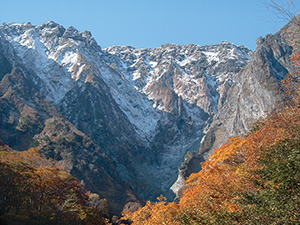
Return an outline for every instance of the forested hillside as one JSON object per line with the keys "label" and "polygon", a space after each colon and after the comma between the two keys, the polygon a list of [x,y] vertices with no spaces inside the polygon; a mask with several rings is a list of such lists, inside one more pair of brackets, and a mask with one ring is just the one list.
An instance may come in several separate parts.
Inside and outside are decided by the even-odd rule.
{"label": "forested hillside", "polygon": [[100,225],[105,224],[105,217],[108,217],[108,205],[106,199],[100,199],[98,195],[85,190],[80,182],[72,176],[64,169],[64,165],[58,165],[58,161],[47,159],[42,157],[37,149],[32,148],[27,151],[18,152],[13,150],[6,145],[0,144],[0,220],[0,224],[15,225],[25,225],[42,224],[49,225],[53,224],[57,225],[62,224],[96,224]]}

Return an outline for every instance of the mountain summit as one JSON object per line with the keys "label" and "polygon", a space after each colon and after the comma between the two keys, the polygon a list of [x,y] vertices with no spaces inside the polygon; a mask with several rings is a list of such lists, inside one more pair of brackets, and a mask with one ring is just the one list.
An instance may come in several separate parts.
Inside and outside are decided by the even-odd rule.
{"label": "mountain summit", "polygon": [[22,151],[30,146],[36,146],[45,156],[57,159],[68,168],[72,174],[84,182],[87,188],[108,199],[114,212],[120,212],[125,205],[129,208],[142,204],[142,200],[155,200],[161,193],[172,200],[180,187],[184,184],[184,179],[187,175],[200,169],[199,162],[204,161],[213,150],[225,141],[229,135],[238,135],[248,130],[252,122],[258,119],[273,108],[280,97],[276,92],[278,84],[286,72],[294,70],[288,59],[292,52],[291,44],[284,41],[283,31],[260,40],[257,50],[253,52],[243,46],[237,46],[228,42],[208,46],[167,44],[155,49],[136,49],[130,46],[115,46],[103,49],[97,43],[89,31],[80,32],[73,27],[66,28],[51,21],[37,26],[30,23],[17,24],[13,23],[3,24],[0,28],[0,65],[1,126],[0,137],[7,145]]}

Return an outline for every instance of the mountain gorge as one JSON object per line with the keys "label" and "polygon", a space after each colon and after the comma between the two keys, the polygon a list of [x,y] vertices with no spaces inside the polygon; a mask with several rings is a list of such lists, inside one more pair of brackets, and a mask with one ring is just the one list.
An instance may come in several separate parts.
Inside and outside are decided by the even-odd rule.
{"label": "mountain gorge", "polygon": [[0,28],[0,127],[0,138],[4,143],[17,150],[24,150],[30,147],[37,147],[43,155],[60,161],[70,173],[82,181],[88,189],[107,199],[113,213],[120,213],[123,208],[135,209],[146,200],[154,200],[161,194],[172,200],[177,192],[184,184],[184,180],[190,173],[200,171],[200,162],[204,160],[230,136],[240,135],[249,130],[252,123],[272,110],[281,97],[279,89],[279,83],[287,72],[295,71],[294,65],[288,60],[293,51],[292,42],[285,37],[286,30],[293,25],[288,25],[276,34],[257,39],[257,49],[253,52],[243,46],[237,46],[228,42],[208,46],[167,44],[155,49],[136,49],[130,46],[115,46],[103,49],[97,43],[89,31],[80,32],[73,27],[66,28],[51,21],[38,26],[29,23],[17,24],[3,24]]}

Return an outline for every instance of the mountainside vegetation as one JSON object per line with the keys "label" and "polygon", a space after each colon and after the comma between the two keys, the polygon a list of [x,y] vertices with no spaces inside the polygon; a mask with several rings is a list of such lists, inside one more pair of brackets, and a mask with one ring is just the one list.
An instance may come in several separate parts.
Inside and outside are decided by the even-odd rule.
{"label": "mountainside vegetation", "polygon": [[[38,148],[42,156],[56,160],[62,165],[64,165],[65,170],[84,183],[86,188],[90,191],[97,193],[100,197],[108,200],[110,211],[116,214],[122,211],[125,204],[136,201],[135,195],[128,185],[124,188],[125,182],[118,173],[115,162],[111,158],[105,154],[103,149],[93,141],[89,137],[68,121],[64,117],[53,104],[46,100],[32,80],[25,76],[26,72],[22,67],[13,67],[4,56],[0,58],[0,139],[7,145],[16,150],[21,151],[26,150],[31,147]],[[143,202],[138,199],[137,202]]]}
{"label": "mountainside vegetation", "polygon": [[100,199],[99,195],[86,191],[78,180],[72,176],[61,166],[57,165],[57,161],[44,158],[40,154],[37,148],[30,148],[29,150],[18,152],[1,143],[0,148],[0,220],[1,224],[31,224],[45,224],[49,225],[54,224],[105,224],[105,217],[108,217],[108,205],[106,199]]}
{"label": "mountainside vegetation", "polygon": [[[231,138],[211,155],[209,159],[202,163],[202,171],[194,173],[187,179],[185,187],[181,190],[180,201],[168,203],[162,195],[156,203],[148,201],[144,207],[135,212],[126,212],[124,218],[132,220],[134,224],[243,224],[300,224],[300,218],[300,119],[299,96],[299,70],[295,74],[287,76],[282,82],[288,96],[288,106],[278,106],[277,110],[255,124],[250,132],[243,137]],[[300,53],[291,57],[297,66],[299,62]]]}

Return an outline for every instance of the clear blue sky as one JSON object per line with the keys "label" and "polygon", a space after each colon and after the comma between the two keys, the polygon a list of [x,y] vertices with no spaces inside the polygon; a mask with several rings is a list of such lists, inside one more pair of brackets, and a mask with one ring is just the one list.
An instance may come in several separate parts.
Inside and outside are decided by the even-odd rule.
{"label": "clear blue sky", "polygon": [[29,22],[35,25],[39,25],[44,22],[51,20],[66,27],[72,26],[80,31],[89,30],[99,45],[103,48],[115,45],[131,45],[137,48],[155,48],[167,43],[186,44],[193,43],[201,45],[216,44],[224,41],[228,41],[238,45],[244,45],[253,50],[256,48],[256,39],[260,36],[264,36],[270,33],[276,33],[287,22],[278,19],[276,15],[264,7],[264,0],[76,0],[53,0],[49,1],[41,0],[2,0],[0,8],[0,23],[7,22],[14,22],[18,23]]}

